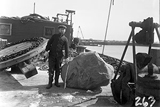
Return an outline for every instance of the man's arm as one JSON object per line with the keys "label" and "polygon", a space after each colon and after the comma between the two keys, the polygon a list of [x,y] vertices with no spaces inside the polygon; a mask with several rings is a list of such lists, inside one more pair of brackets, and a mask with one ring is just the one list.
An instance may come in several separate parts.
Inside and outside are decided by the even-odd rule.
{"label": "man's arm", "polygon": [[46,46],[46,49],[44,50],[49,51],[53,41],[54,37],[52,36],[49,40]]}

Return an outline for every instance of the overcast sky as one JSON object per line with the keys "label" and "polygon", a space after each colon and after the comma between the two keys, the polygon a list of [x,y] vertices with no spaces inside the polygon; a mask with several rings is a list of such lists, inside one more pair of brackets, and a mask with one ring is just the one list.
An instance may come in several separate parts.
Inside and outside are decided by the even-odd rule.
{"label": "overcast sky", "polygon": [[[80,26],[82,30],[83,35],[85,39],[89,39],[90,38],[95,39],[99,39],[103,40],[105,35],[106,28],[108,15],[110,0],[0,0],[1,1],[0,6],[0,16],[10,16],[8,17],[17,16],[22,17],[30,14],[33,13],[34,2],[35,4],[35,12],[43,16],[51,17],[56,16],[57,13],[65,13],[65,10],[75,10],[76,12],[77,13],[73,16],[74,30],[74,37],[78,37],[82,38],[82,37],[81,33],[78,33],[78,26]],[[154,18],[154,22],[159,23],[159,0],[114,0],[114,5],[112,5],[109,23],[107,36],[106,39],[109,40],[127,40],[130,33],[131,29],[128,24],[132,21],[138,21],[136,22],[142,21],[147,18],[149,17],[153,17]],[[157,36],[156,39],[157,40]]]}

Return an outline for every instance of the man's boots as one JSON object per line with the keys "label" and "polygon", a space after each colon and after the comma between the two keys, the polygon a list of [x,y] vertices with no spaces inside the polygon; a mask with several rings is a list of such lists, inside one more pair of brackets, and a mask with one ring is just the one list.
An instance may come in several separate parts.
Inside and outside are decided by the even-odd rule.
{"label": "man's boots", "polygon": [[58,79],[59,81],[59,74],[61,73],[55,73],[55,84],[53,84],[57,87],[60,87],[59,83]]}
{"label": "man's boots", "polygon": [[49,72],[49,81],[47,86],[46,89],[50,89],[52,86],[53,78],[53,74],[50,74]]}

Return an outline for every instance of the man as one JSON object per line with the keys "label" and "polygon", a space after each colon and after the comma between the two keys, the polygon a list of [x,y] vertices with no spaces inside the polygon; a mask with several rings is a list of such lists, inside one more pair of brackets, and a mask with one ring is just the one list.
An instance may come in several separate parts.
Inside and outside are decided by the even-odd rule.
{"label": "man", "polygon": [[55,83],[54,85],[58,87],[60,87],[58,80],[59,80],[60,70],[61,65],[62,61],[63,53],[63,49],[65,49],[65,58],[67,63],[68,58],[67,60],[68,56],[68,40],[65,36],[64,33],[65,35],[66,29],[67,27],[63,25],[59,25],[61,26],[58,26],[58,29],[59,33],[58,34],[54,34],[49,40],[47,44],[46,49],[44,49],[48,52],[45,52],[45,57],[49,51],[49,81],[47,86],[46,89],[50,89],[52,86],[53,79],[54,73],[55,70]]}
{"label": "man", "polygon": [[75,51],[77,47],[78,44],[79,46],[79,40],[80,42],[79,38],[74,38],[71,44],[70,48],[74,49]]}

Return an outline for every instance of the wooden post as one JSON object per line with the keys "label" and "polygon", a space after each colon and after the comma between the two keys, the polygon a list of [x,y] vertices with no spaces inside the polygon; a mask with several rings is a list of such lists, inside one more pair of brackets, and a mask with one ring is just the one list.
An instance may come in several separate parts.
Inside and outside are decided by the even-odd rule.
{"label": "wooden post", "polygon": [[133,54],[133,65],[134,67],[133,68],[136,75],[135,79],[135,83],[136,83],[137,77],[137,68],[136,59],[136,55],[135,42],[135,37],[134,39],[135,35],[134,37],[134,31],[135,27],[132,27],[133,32],[132,33],[132,40]]}
{"label": "wooden post", "polygon": [[160,43],[160,34],[158,30],[158,27],[155,27],[158,37]]}
{"label": "wooden post", "polygon": [[114,80],[115,80],[117,76],[119,71],[124,58],[126,52],[129,44],[132,36],[134,35],[134,30],[133,32],[134,28],[133,27],[129,37],[126,45],[121,58],[120,62],[118,66],[118,68],[113,79]]}

